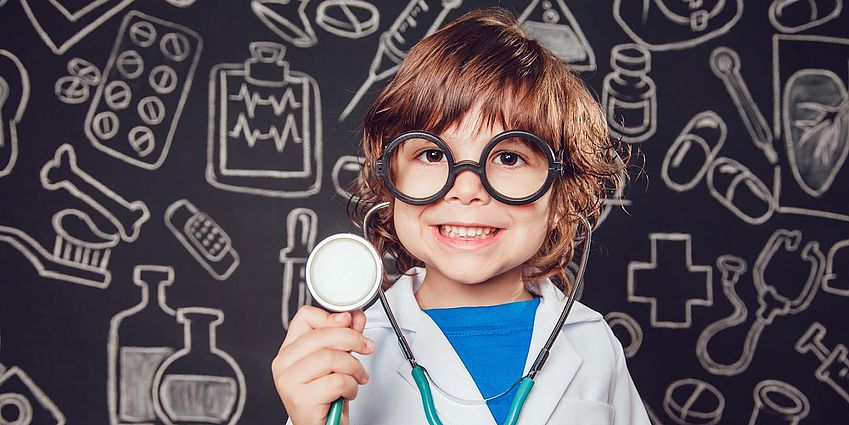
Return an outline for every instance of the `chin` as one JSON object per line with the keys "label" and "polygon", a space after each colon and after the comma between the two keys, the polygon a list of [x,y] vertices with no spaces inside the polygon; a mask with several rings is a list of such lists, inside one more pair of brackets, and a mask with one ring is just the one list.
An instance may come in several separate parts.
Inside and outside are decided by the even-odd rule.
{"label": "chin", "polygon": [[435,265],[439,272],[452,281],[462,284],[469,285],[475,285],[486,281],[500,274],[498,271],[482,267],[478,264],[467,264],[461,265],[453,264],[448,267],[442,267]]}

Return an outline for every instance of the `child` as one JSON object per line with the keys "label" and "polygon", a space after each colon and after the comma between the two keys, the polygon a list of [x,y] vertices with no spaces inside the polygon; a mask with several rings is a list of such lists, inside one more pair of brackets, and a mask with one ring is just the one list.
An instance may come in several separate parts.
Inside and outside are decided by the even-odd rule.
{"label": "child", "polygon": [[[423,40],[410,50],[393,81],[383,90],[365,116],[363,142],[365,161],[356,190],[358,215],[379,202],[390,201],[390,207],[379,212],[368,227],[377,252],[392,254],[403,277],[387,284],[386,296],[418,362],[427,368],[437,414],[444,424],[503,424],[518,382],[530,367],[556,323],[566,299],[561,291],[573,285],[566,271],[581,224],[580,216],[597,217],[604,193],[622,183],[601,109],[577,76],[537,42],[527,37],[512,14],[498,7],[472,11]],[[342,424],[426,424],[421,397],[383,308],[376,304],[364,312],[332,314],[307,305],[297,312],[272,366],[276,388],[294,425],[324,424],[330,404],[339,397],[346,399]],[[643,406],[627,370],[622,349],[600,314],[576,302],[519,416],[519,424],[650,424]]]}

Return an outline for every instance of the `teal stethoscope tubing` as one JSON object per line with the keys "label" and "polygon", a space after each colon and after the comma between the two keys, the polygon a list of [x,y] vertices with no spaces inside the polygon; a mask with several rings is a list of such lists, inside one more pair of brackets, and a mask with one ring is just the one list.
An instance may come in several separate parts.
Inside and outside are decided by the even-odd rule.
{"label": "teal stethoscope tubing", "polygon": [[[570,289],[567,301],[545,344],[538,354],[528,373],[521,379],[506,419],[503,425],[515,425],[518,421],[521,411],[528,396],[535,383],[534,379],[540,371],[547,360],[551,349],[574,304],[575,297],[583,283],[583,278],[589,254],[589,247],[592,236],[592,228],[586,218],[579,216],[580,220],[586,231],[579,268],[575,278],[575,282]],[[412,369],[411,373],[420,393],[425,417],[430,425],[443,425],[437,414],[425,368],[418,364],[406,339],[397,323],[381,287],[378,291],[379,299],[394,331],[401,348]],[[340,398],[333,402],[329,411],[325,425],[339,425],[344,400]],[[370,217],[376,210],[389,206],[388,202],[376,204],[367,212],[363,220],[363,232],[366,239],[368,231],[367,225]]]}

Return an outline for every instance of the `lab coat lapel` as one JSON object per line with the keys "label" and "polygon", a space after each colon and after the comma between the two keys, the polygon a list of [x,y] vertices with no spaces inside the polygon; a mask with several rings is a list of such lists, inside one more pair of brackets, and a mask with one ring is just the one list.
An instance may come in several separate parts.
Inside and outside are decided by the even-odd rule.
{"label": "lab coat lapel", "polygon": [[[469,373],[440,329],[419,307],[414,296],[415,291],[420,287],[424,277],[424,269],[416,268],[419,273],[414,277],[402,277],[386,294],[397,321],[408,340],[419,363],[426,368],[435,382],[454,396],[470,400],[481,400],[482,396]],[[535,379],[535,383],[520,415],[519,425],[536,425],[546,423],[575,376],[583,360],[566,335],[561,333],[557,338],[547,362]],[[530,289],[542,298],[535,316],[534,332],[530,344],[524,372],[527,373],[558,319],[565,301],[565,296],[548,280]],[[496,425],[486,403],[472,405],[460,404],[444,396],[437,389],[432,388],[436,408],[444,424],[479,424]],[[576,303],[563,329],[574,323],[597,319],[585,308]],[[417,388],[407,361],[401,360],[396,371],[417,393]],[[391,327],[382,310],[368,319],[367,326]],[[481,353],[485,356],[486,348],[482,346]],[[419,410],[422,420],[424,424],[423,412]]]}
{"label": "lab coat lapel", "polygon": [[[414,296],[424,279],[424,269],[415,268],[419,272],[417,276],[410,278],[405,277],[398,281],[386,294],[398,322],[409,342],[417,361],[425,368],[432,379],[431,388],[436,409],[443,424],[477,424],[496,425],[488,406],[484,403],[473,405],[461,404],[446,397],[433,385],[434,382],[453,396],[468,400],[483,400],[479,390],[459,357],[439,327],[419,307]],[[407,361],[402,361],[397,368],[398,374],[418,392],[418,389],[411,374],[411,367]],[[423,418],[423,410],[419,411]],[[486,349],[481,349],[483,355]]]}
{"label": "lab coat lapel", "polygon": [[[551,350],[549,358],[535,379],[535,383],[526,401],[519,418],[519,425],[533,425],[546,424],[580,367],[582,359],[569,340],[566,334],[561,330]],[[534,331],[529,350],[524,372],[527,374],[560,316],[565,300],[563,295],[551,282],[544,282],[539,289],[543,298],[535,316]],[[578,313],[574,307],[563,329],[575,322],[585,320]]]}

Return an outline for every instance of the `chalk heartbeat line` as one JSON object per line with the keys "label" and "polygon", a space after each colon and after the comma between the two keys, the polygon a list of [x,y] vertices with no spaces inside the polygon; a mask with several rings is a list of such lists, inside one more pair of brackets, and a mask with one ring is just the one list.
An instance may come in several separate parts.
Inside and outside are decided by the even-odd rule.
{"label": "chalk heartbeat line", "polygon": [[302,138],[298,133],[297,122],[295,118],[292,114],[287,115],[282,131],[272,125],[267,132],[263,132],[257,129],[251,129],[250,122],[245,115],[240,113],[233,129],[228,132],[229,137],[235,139],[244,138],[249,147],[253,148],[258,142],[272,140],[278,153],[283,152],[289,140],[299,144],[302,143]]}
{"label": "chalk heartbeat line", "polygon": [[238,93],[234,95],[228,95],[228,100],[240,102],[244,101],[246,109],[250,118],[255,118],[255,111],[258,106],[271,106],[276,116],[281,116],[286,112],[287,108],[292,110],[300,108],[302,103],[297,101],[296,97],[291,87],[288,87],[281,98],[271,95],[264,99],[259,93],[252,92],[248,89],[247,85],[243,83],[240,88]]}

